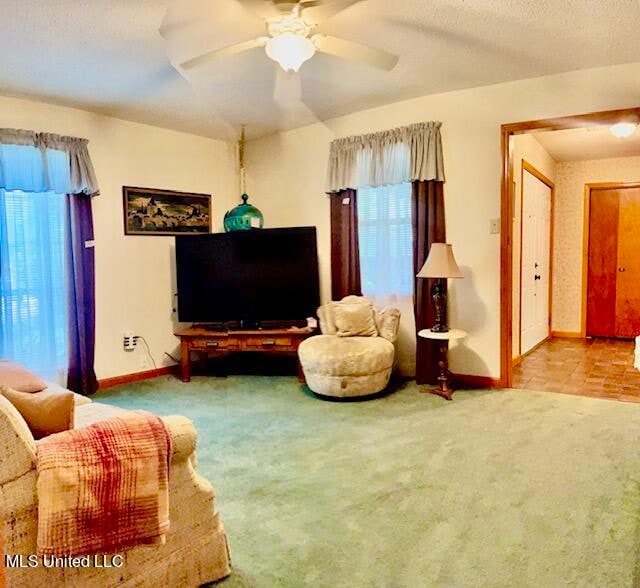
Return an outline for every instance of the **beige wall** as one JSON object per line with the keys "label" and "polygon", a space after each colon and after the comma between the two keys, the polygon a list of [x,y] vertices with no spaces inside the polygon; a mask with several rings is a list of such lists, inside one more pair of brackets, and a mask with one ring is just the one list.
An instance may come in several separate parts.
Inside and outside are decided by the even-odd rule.
{"label": "beige wall", "polygon": [[470,331],[469,338],[451,353],[451,366],[454,371],[497,377],[499,372],[500,294],[500,235],[489,234],[489,220],[500,216],[500,124],[505,123],[640,105],[636,81],[640,75],[640,63],[621,66],[594,69],[418,98],[364,111],[250,142],[247,149],[248,188],[253,200],[265,213],[266,226],[313,225],[318,227],[323,301],[330,297],[329,270],[329,214],[327,198],[324,194],[324,182],[329,143],[333,138],[376,131],[425,120],[439,120],[443,122],[444,159],[447,176],[446,192],[448,241],[454,244],[457,259],[465,274],[465,279],[452,281],[450,291],[450,324]]}
{"label": "beige wall", "polygon": [[581,332],[583,252],[584,210],[584,196],[585,184],[590,183],[619,182],[640,182],[640,157],[628,157],[596,160],[559,163],[557,167],[556,184],[556,197],[554,217],[553,298],[552,327],[554,331],[577,333]]}
{"label": "beige wall", "polygon": [[536,139],[534,134],[520,134],[512,137],[513,168],[512,173],[514,196],[513,241],[513,341],[512,353],[513,357],[519,356],[520,329],[520,269],[521,235],[522,170],[522,160],[525,160],[550,180],[555,182],[556,170],[556,162]]}
{"label": "beige wall", "polygon": [[177,353],[177,342],[173,334],[172,293],[175,289],[173,237],[123,236],[122,186],[127,185],[209,193],[213,194],[212,202],[214,227],[219,230],[224,212],[233,205],[237,195],[237,180],[234,149],[222,142],[37,102],[0,97],[0,126],[58,133],[88,138],[90,151],[102,194],[94,200],[94,217],[96,248],[96,369],[99,379],[149,369],[153,366],[143,367],[144,347],[141,343],[134,352],[125,352],[122,347],[122,332],[129,329],[146,338],[158,366],[172,363],[163,352]]}

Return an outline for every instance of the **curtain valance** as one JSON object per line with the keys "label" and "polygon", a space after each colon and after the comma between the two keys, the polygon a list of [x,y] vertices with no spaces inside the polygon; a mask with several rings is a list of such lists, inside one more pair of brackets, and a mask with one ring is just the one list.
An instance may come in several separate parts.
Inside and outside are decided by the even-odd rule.
{"label": "curtain valance", "polygon": [[436,121],[418,123],[381,132],[337,139],[331,142],[327,180],[327,193],[334,193],[344,189],[355,189],[367,186],[375,186],[419,180],[445,181],[440,130],[441,123]]}
{"label": "curtain valance", "polygon": [[95,196],[100,194],[93,166],[87,148],[88,140],[79,138],[15,129],[0,129],[0,189],[10,190],[37,191],[54,191],[59,193],[80,194]]}

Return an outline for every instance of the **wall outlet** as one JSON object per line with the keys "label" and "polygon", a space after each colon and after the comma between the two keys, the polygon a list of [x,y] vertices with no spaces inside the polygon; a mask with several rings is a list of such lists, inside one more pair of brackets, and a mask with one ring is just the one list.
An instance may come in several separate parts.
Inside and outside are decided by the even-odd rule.
{"label": "wall outlet", "polygon": [[500,219],[498,218],[496,219],[490,219],[490,234],[499,234],[500,232]]}
{"label": "wall outlet", "polygon": [[123,334],[123,347],[125,351],[131,351],[135,349],[137,342],[134,333],[131,331],[124,331]]}

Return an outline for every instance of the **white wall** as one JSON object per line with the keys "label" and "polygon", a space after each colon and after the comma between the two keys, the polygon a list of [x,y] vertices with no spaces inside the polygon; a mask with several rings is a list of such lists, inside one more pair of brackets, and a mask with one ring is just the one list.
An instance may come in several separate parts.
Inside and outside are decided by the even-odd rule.
{"label": "white wall", "polygon": [[174,250],[174,237],[124,236],[122,201],[122,186],[126,185],[208,193],[213,195],[212,201],[214,230],[220,230],[224,212],[235,204],[238,190],[234,147],[222,142],[97,115],[88,112],[31,101],[0,97],[0,126],[86,137],[102,194],[93,201],[96,255],[96,371],[99,379],[153,368],[150,362],[146,368],[141,364],[145,353],[141,343],[133,353],[122,350],[122,331],[131,330],[147,339],[157,366],[173,363],[163,353],[177,353],[178,340],[173,336],[172,293],[175,289]]}
{"label": "white wall", "polygon": [[640,182],[640,157],[626,157],[584,161],[562,162],[557,165],[556,186],[556,196],[554,216],[554,267],[552,327],[554,331],[577,333],[581,332],[583,252],[584,210],[584,196],[585,184],[611,182]]}
{"label": "white wall", "polygon": [[364,111],[250,142],[247,151],[248,189],[255,203],[265,214],[266,226],[313,225],[318,227],[323,300],[330,298],[329,269],[329,214],[324,182],[329,143],[333,138],[382,130],[419,121],[442,120],[445,166],[447,175],[446,192],[448,242],[453,243],[458,261],[465,273],[466,279],[452,281],[450,291],[450,324],[470,331],[470,337],[450,354],[453,371],[499,377],[500,289],[500,236],[489,234],[489,220],[500,216],[500,125],[504,123],[636,106],[640,105],[640,93],[637,82],[640,75],[640,63],[581,71],[418,98]]}
{"label": "white wall", "polygon": [[522,170],[522,160],[530,164],[550,180],[555,182],[556,170],[556,162],[536,139],[534,134],[521,134],[512,137],[512,185],[514,201],[513,236],[513,299],[512,332],[513,338],[512,357],[519,357],[520,329],[520,268],[521,234]]}

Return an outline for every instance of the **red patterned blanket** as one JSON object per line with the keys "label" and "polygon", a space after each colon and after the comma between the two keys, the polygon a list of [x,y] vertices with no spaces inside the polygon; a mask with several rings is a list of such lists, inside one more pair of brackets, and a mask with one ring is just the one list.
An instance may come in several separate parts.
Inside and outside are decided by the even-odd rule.
{"label": "red patterned blanket", "polygon": [[142,544],[163,541],[169,526],[168,481],[171,452],[171,436],[161,418],[138,410],[85,427],[48,436],[37,442],[38,550],[40,555],[61,556],[79,556],[99,553],[110,554]]}

